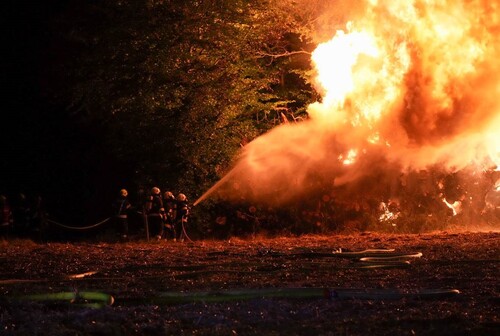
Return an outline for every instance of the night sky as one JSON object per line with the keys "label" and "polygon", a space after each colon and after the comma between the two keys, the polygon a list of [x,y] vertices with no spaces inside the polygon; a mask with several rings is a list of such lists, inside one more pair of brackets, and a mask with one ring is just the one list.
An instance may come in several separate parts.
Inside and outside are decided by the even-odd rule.
{"label": "night sky", "polygon": [[43,83],[49,80],[44,73],[44,63],[47,59],[47,51],[51,41],[50,20],[70,5],[70,1],[51,0],[41,2],[9,1],[4,6],[7,19],[1,21],[4,41],[2,68],[3,89],[1,134],[2,148],[0,192],[13,200],[21,191],[29,198],[39,195],[43,197],[48,211],[53,213],[56,217],[77,222],[87,222],[106,215],[120,182],[120,170],[115,167],[110,155],[100,144],[102,136],[100,129],[82,125],[71,119],[64,107],[52,105],[43,95]]}
{"label": "night sky", "polygon": [[41,111],[43,103],[40,94],[39,79],[38,75],[40,71],[40,57],[43,52],[44,41],[47,37],[44,32],[44,22],[54,8],[49,9],[37,4],[11,1],[7,6],[7,20],[3,21],[4,49],[3,53],[6,58],[2,63],[2,76],[4,91],[4,98],[2,102],[3,117],[2,134],[3,153],[2,158],[2,189],[6,192],[11,193],[18,189],[38,189],[39,180],[35,176],[39,166],[39,153],[45,150],[46,143],[40,137],[45,124]]}

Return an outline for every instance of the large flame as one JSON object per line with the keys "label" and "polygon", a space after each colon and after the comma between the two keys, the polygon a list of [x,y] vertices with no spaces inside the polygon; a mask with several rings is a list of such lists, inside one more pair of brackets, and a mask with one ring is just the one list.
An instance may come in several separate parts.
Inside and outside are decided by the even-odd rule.
{"label": "large flame", "polygon": [[321,101],[309,106],[310,120],[301,123],[283,125],[258,138],[246,146],[234,169],[198,201],[217,190],[228,197],[236,190],[239,198],[270,198],[277,203],[314,189],[316,185],[343,185],[383,170],[386,175],[403,171],[423,169],[431,165],[439,165],[451,170],[459,170],[467,166],[490,167],[500,166],[500,43],[500,6],[496,1],[464,0],[365,0],[345,25],[345,29],[335,31],[331,40],[319,43],[311,58],[316,70],[316,84],[323,97]]}

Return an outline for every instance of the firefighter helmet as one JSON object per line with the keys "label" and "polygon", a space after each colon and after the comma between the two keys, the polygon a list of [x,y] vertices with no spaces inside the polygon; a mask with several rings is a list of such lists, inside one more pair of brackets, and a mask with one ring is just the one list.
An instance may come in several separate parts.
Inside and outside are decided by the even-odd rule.
{"label": "firefighter helmet", "polygon": [[164,199],[175,199],[175,198],[172,192],[168,191],[167,190],[164,194]]}
{"label": "firefighter helmet", "polygon": [[160,193],[160,189],[157,187],[153,187],[151,190],[151,194],[155,195],[159,195]]}
{"label": "firefighter helmet", "polygon": [[187,199],[187,198],[183,193],[179,193],[181,194],[178,194],[177,199],[179,201],[186,201]]}
{"label": "firefighter helmet", "polygon": [[122,189],[120,190],[120,194],[123,198],[124,197],[128,196],[128,193],[126,189]]}

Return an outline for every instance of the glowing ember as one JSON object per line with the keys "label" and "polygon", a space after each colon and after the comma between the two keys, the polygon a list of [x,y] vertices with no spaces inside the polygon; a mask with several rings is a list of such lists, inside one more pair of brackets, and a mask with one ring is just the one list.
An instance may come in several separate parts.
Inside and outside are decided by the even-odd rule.
{"label": "glowing ember", "polygon": [[[400,212],[395,212],[391,211],[390,207],[390,203],[389,205],[384,202],[381,202],[379,206],[379,207],[382,212],[382,213],[379,217],[379,221],[384,222],[391,222],[399,218],[400,214]],[[394,226],[396,224],[392,223],[393,227]]]}
{"label": "glowing ember", "polygon": [[[215,191],[228,197],[264,200],[268,199],[278,203],[311,191],[313,180],[340,186],[368,178],[378,171],[377,181],[389,184],[400,177],[401,172],[418,171],[437,165],[449,171],[457,171],[472,166],[482,169],[500,166],[500,62],[500,4],[495,1],[441,0],[391,1],[366,0],[345,25],[345,29],[335,31],[330,41],[320,41],[311,58],[317,71],[315,82],[323,96],[322,101],[308,106],[310,119],[300,123],[283,125],[256,139],[244,147],[242,154],[234,169],[196,202],[200,201]],[[236,180],[241,185],[237,196],[228,188],[223,188],[227,180]],[[459,207],[446,202],[456,213]]]}
{"label": "glowing ember", "polygon": [[485,206],[483,210],[483,212],[500,209],[500,179],[498,179],[495,184],[494,188],[493,189],[488,191],[485,197]]}
{"label": "glowing ember", "polygon": [[348,165],[354,163],[357,155],[357,151],[352,149],[347,153],[345,159],[343,155],[341,155],[340,154],[339,159],[344,165]]}
{"label": "glowing ember", "polygon": [[444,197],[443,201],[446,205],[448,207],[453,211],[453,216],[455,216],[460,213],[462,212],[462,202],[460,201],[456,201],[452,203],[449,203]]}

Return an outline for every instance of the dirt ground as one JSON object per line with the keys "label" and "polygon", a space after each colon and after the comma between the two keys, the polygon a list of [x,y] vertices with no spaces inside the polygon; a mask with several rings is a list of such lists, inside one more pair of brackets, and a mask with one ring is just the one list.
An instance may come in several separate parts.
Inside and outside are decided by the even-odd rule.
{"label": "dirt ground", "polygon": [[[500,260],[500,232],[454,233],[441,232],[432,234],[394,235],[367,233],[352,235],[315,236],[244,240],[179,242],[167,241],[156,242],[136,241],[123,243],[36,243],[29,240],[0,240],[0,335],[312,335],[500,335],[500,291],[498,279]],[[392,255],[412,253],[413,257],[399,257],[371,264],[349,256],[348,251],[361,251],[366,249],[394,249]],[[296,294],[317,288],[328,295],[307,297],[274,297],[269,294],[293,288]],[[46,295],[60,292],[81,293],[80,298],[59,300],[25,295]],[[458,290],[444,295],[415,295],[429,289]],[[230,297],[236,290],[256,290],[247,297]],[[102,292],[107,299],[102,300],[83,295],[90,292]],[[369,293],[361,296],[350,296],[344,293]],[[219,296],[211,296],[200,292],[219,293]],[[101,306],[89,307],[90,302]]]}

